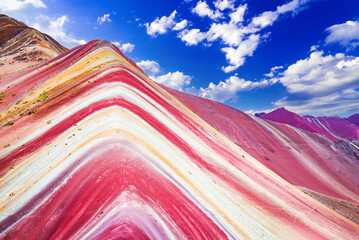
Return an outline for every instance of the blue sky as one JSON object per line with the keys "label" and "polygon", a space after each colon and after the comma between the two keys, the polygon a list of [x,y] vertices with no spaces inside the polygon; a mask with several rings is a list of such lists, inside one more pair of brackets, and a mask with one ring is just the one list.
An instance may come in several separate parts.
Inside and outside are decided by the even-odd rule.
{"label": "blue sky", "polygon": [[18,0],[0,0],[0,12],[23,21],[27,24],[51,35],[65,46],[70,48],[94,39],[107,39],[118,46],[156,81],[177,89],[225,103],[231,106],[250,113],[270,110],[280,107],[284,107],[299,114],[348,116],[359,111],[359,0],[249,0],[243,1],[225,0],[139,1],[116,1]]}

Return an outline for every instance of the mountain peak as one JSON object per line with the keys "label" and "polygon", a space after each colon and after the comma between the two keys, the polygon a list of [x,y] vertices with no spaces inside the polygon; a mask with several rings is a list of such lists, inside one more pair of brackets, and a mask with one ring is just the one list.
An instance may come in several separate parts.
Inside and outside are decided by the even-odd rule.
{"label": "mountain peak", "polygon": [[267,114],[262,117],[262,118],[276,122],[283,123],[311,132],[316,133],[327,136],[329,139],[334,140],[338,140],[330,134],[325,131],[317,126],[317,125],[309,121],[305,118],[299,115],[284,108],[279,108]]}
{"label": "mountain peak", "polygon": [[348,118],[345,120],[347,120],[352,123],[358,126],[359,126],[359,114],[357,113],[355,114],[354,114]]}

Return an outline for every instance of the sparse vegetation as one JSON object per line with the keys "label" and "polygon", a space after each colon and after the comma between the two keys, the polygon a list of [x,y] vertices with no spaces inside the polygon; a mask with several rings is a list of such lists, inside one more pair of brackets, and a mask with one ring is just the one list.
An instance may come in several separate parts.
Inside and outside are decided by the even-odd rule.
{"label": "sparse vegetation", "polygon": [[32,111],[31,111],[27,114],[29,115],[33,114],[39,111],[40,110],[34,110]]}
{"label": "sparse vegetation", "polygon": [[44,102],[48,97],[50,91],[44,91],[39,95],[39,100],[38,98],[37,102]]}
{"label": "sparse vegetation", "polygon": [[12,126],[14,123],[10,121],[9,121],[3,125],[4,127],[8,126]]}
{"label": "sparse vegetation", "polygon": [[73,94],[76,94],[81,91],[81,87],[80,89],[76,90]]}

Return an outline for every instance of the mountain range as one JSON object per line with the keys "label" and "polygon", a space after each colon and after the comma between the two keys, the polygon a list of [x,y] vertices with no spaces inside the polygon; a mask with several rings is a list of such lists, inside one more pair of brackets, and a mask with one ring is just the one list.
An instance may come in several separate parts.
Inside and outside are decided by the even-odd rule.
{"label": "mountain range", "polygon": [[359,138],[358,113],[348,118],[300,116],[283,108],[256,117],[220,103],[169,88],[153,81],[130,59],[123,54],[116,46],[105,40],[95,40],[68,50],[49,36],[5,15],[0,15],[0,57],[2,65],[0,69],[0,124],[0,239],[356,239],[359,234]]}

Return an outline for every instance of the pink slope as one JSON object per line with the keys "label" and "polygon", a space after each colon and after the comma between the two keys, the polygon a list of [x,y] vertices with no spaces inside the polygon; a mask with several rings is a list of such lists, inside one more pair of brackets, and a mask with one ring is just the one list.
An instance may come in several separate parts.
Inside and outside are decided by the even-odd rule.
{"label": "pink slope", "polygon": [[330,139],[334,141],[337,140],[334,136],[326,131],[319,127],[315,124],[302,117],[295,113],[289,111],[284,108],[279,108],[261,117],[263,119],[271,120],[271,121],[288,124],[288,125],[308,131],[314,133],[318,133],[328,137]]}
{"label": "pink slope", "polygon": [[[343,153],[332,147],[333,142],[318,135],[296,129],[283,124],[271,121],[262,121],[258,118],[253,118],[238,110],[223,104],[161,86],[174,96],[187,107],[199,116],[266,166],[283,178],[292,184],[310,189],[334,197],[350,200],[358,201],[356,195],[359,194],[359,189],[355,187],[359,185],[359,165]],[[311,126],[321,132],[314,124],[309,123],[307,126]],[[303,118],[299,117],[298,121],[306,122]],[[295,119],[295,114],[291,115]],[[350,192],[355,193],[353,196]]]}
{"label": "pink slope", "polygon": [[311,122],[316,124],[316,125],[329,133],[338,137],[348,139],[359,139],[359,127],[352,123],[342,118],[338,117],[321,117],[305,116],[304,118]]}
{"label": "pink slope", "polygon": [[359,114],[355,114],[351,116],[347,119],[347,120],[352,123],[358,126],[359,126]]}

